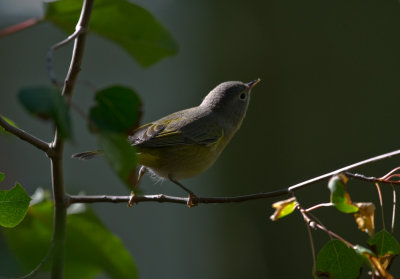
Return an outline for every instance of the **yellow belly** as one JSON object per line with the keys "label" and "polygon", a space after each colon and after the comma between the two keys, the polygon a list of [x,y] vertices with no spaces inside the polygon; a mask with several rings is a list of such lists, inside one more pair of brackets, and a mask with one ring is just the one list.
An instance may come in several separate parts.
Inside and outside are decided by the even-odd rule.
{"label": "yellow belly", "polygon": [[138,163],[148,168],[160,177],[167,178],[170,176],[177,180],[194,177],[208,169],[216,160],[226,145],[227,142],[221,140],[210,145],[201,145],[195,144],[174,146],[151,148],[137,148],[138,154]]}

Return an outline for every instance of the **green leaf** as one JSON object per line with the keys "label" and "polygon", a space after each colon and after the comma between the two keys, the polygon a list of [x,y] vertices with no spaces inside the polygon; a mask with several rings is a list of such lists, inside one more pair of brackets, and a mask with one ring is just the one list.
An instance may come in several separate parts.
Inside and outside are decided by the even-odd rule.
{"label": "green leaf", "polygon": [[137,161],[135,148],[130,145],[125,135],[121,134],[111,133],[102,133],[99,137],[100,148],[104,151],[104,154],[109,164],[113,170],[125,184],[129,187],[133,186],[136,179],[136,167]]}
{"label": "green leaf", "polygon": [[0,173],[0,182],[2,182],[4,180],[5,176],[5,174],[1,172]]}
{"label": "green leaf", "polygon": [[275,221],[286,216],[290,214],[294,211],[296,204],[296,199],[293,197],[288,199],[276,202],[271,206],[274,208],[275,208],[275,212],[270,216],[270,220]]}
{"label": "green leaf", "polygon": [[[89,30],[102,36],[116,43],[126,50],[141,66],[150,66],[165,57],[176,54],[178,49],[176,42],[168,32],[148,11],[141,7],[125,0],[96,0],[92,12]],[[79,17],[82,6],[82,0],[62,0],[48,3],[45,18],[59,27],[69,34],[74,31]]]}
{"label": "green leaf", "polygon": [[335,239],[330,241],[322,248],[318,254],[316,264],[316,272],[318,276],[326,276],[330,278],[339,279],[347,279],[358,278],[360,274],[360,269],[362,265],[363,258],[359,255],[352,249],[347,247],[344,243],[340,241]]}
{"label": "green leaf", "polygon": [[373,251],[379,256],[384,256],[388,254],[393,255],[398,255],[400,252],[400,245],[398,241],[388,232],[385,230],[383,230],[373,235],[367,242]]}
{"label": "green leaf", "polygon": [[[18,182],[14,187],[9,190],[0,190],[0,225],[8,228],[12,228],[18,225],[24,218],[28,209],[31,198],[27,194],[23,188]],[[3,176],[4,179],[4,173]]]}
{"label": "green leaf", "polygon": [[101,131],[125,133],[128,134],[137,127],[139,121],[141,101],[136,93],[132,90],[128,88],[120,86],[114,86],[97,92],[95,98],[97,105],[91,108],[90,113],[90,117],[92,124],[94,124],[96,129]]}
{"label": "green leaf", "polygon": [[[101,273],[105,273],[111,278],[120,279],[137,278],[137,270],[133,260],[129,253],[124,247],[120,239],[109,231],[94,214],[92,210],[88,210],[77,213],[67,215],[65,279],[90,279]],[[10,248],[20,262],[29,270],[33,268],[41,261],[50,245],[52,230],[53,204],[51,201],[47,200],[31,206],[24,221],[16,228],[11,230],[7,229],[3,231]],[[43,271],[50,270],[50,265],[43,267]]]}
{"label": "green leaf", "polygon": [[352,204],[349,194],[346,192],[345,183],[346,185],[348,179],[345,175],[341,174],[340,175],[336,175],[331,178],[328,184],[328,187],[331,193],[330,198],[330,200],[338,210],[344,213],[353,213],[359,211],[358,207]]}
{"label": "green leaf", "polygon": [[[0,116],[1,118],[9,124],[14,127],[17,127],[16,123],[10,119],[4,116]],[[1,125],[0,127],[0,132],[6,135],[10,134],[8,133],[10,132],[7,132]]]}
{"label": "green leaf", "polygon": [[71,137],[72,131],[71,126],[71,122],[67,106],[64,99],[59,92],[55,89],[51,87],[39,86],[36,87],[21,89],[18,95],[20,101],[29,112],[45,120],[52,119],[55,123],[61,136],[66,138]]}

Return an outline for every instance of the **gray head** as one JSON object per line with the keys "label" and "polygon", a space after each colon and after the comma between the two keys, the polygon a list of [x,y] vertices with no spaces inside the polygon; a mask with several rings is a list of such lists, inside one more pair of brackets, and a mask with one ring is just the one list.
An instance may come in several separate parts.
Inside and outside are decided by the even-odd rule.
{"label": "gray head", "polygon": [[250,98],[250,92],[253,87],[261,80],[257,79],[248,83],[244,83],[239,81],[230,81],[222,83],[213,89],[204,99],[200,106],[205,106],[213,111],[221,113],[229,117],[233,122],[237,123],[238,121],[242,121],[246,113]]}
{"label": "gray head", "polygon": [[206,106],[215,109],[222,109],[227,108],[232,109],[232,107],[238,109],[241,107],[247,108],[249,102],[251,89],[261,80],[257,79],[248,83],[244,83],[239,81],[232,81],[224,82],[220,84],[216,87],[206,96],[200,106]]}

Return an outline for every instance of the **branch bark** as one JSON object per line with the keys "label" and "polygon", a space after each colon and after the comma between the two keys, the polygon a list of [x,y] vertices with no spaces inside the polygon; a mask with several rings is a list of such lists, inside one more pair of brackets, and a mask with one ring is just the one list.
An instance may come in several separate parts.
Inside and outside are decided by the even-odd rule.
{"label": "branch bark", "polygon": [[[64,277],[64,261],[65,249],[66,227],[66,210],[68,206],[66,199],[63,174],[63,162],[64,140],[56,130],[54,140],[50,145],[54,152],[50,157],[52,169],[52,185],[54,201],[54,217],[53,240],[54,249],[53,254],[53,261],[51,275],[53,279],[59,279]],[[82,30],[85,32],[79,32],[78,36],[75,40],[71,61],[68,73],[64,83],[62,93],[67,99],[68,103],[70,103],[81,67],[85,45],[87,32],[91,13],[92,11],[94,0],[84,0],[80,17],[75,30]]]}
{"label": "branch bark", "polygon": [[[400,181],[394,181],[382,180],[382,178],[368,177],[358,174],[354,174],[346,172],[357,167],[388,158],[394,156],[400,155],[400,149],[392,152],[387,153],[364,160],[325,174],[305,181],[286,188],[270,192],[264,192],[246,195],[230,197],[192,197],[191,201],[195,204],[226,203],[235,203],[253,200],[264,199],[286,195],[322,180],[328,179],[334,175],[341,173],[344,173],[350,177],[364,181],[375,182],[390,184],[400,184]],[[131,196],[91,195],[93,196],[72,195],[68,195],[66,203],[69,205],[75,203],[128,203]],[[148,202],[187,204],[189,197],[180,197],[161,194],[155,195],[142,195],[135,196],[134,201],[135,203]]]}
{"label": "branch bark", "polygon": [[8,132],[18,137],[22,140],[27,142],[39,149],[43,151],[49,156],[53,155],[53,151],[50,147],[50,144],[42,140],[37,138],[29,133],[19,128],[13,126],[3,119],[3,118],[0,114],[0,126],[2,127]]}

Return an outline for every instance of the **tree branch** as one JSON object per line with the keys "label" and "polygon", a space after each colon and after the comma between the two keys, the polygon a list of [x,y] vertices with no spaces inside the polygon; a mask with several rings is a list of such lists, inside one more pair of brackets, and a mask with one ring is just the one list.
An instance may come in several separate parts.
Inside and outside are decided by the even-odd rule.
{"label": "tree branch", "polygon": [[399,155],[400,154],[400,150],[396,150],[391,152],[376,156],[359,162],[355,163],[334,171],[328,173],[308,180],[297,184],[292,186],[288,188],[290,192],[296,191],[297,190],[303,187],[320,181],[328,178],[332,176],[340,173],[345,172],[360,166],[364,165],[384,159],[390,158],[390,157]]}
{"label": "tree branch", "polygon": [[[368,177],[358,174],[353,174],[345,171],[364,165],[384,159],[394,156],[400,155],[400,149],[392,152],[387,153],[364,160],[328,173],[305,181],[286,188],[270,192],[262,192],[254,194],[230,197],[192,197],[191,199],[194,204],[226,203],[234,203],[252,200],[263,199],[281,196],[289,194],[302,188],[322,180],[328,179],[332,176],[344,172],[349,176],[356,179],[360,179],[365,181],[378,182],[390,184],[400,184],[400,181],[385,181],[380,178]],[[128,203],[131,196],[120,196],[98,195],[89,196],[75,195],[68,195],[66,201],[68,205],[75,203]],[[161,194],[155,195],[142,195],[135,196],[134,201],[135,203],[148,202],[187,204],[189,197],[180,197]]]}
{"label": "tree branch", "polygon": [[[54,217],[53,234],[54,254],[51,273],[52,279],[59,279],[64,277],[64,262],[65,250],[66,228],[66,213],[67,205],[63,174],[63,162],[64,140],[56,130],[54,141],[50,144],[55,153],[51,156],[52,176],[52,185],[54,201]],[[89,21],[93,6],[94,0],[84,0],[80,18],[77,24],[75,33],[79,34],[75,41],[69,70],[65,80],[62,95],[67,98],[68,103],[70,103],[81,67],[86,39],[87,32],[81,32],[77,30],[88,30]]]}
{"label": "tree branch", "polygon": [[49,156],[53,155],[53,151],[50,147],[50,144],[39,139],[27,132],[10,124],[0,115],[0,126],[2,127],[8,132],[18,137],[22,140],[27,142],[39,149],[43,151]]}

